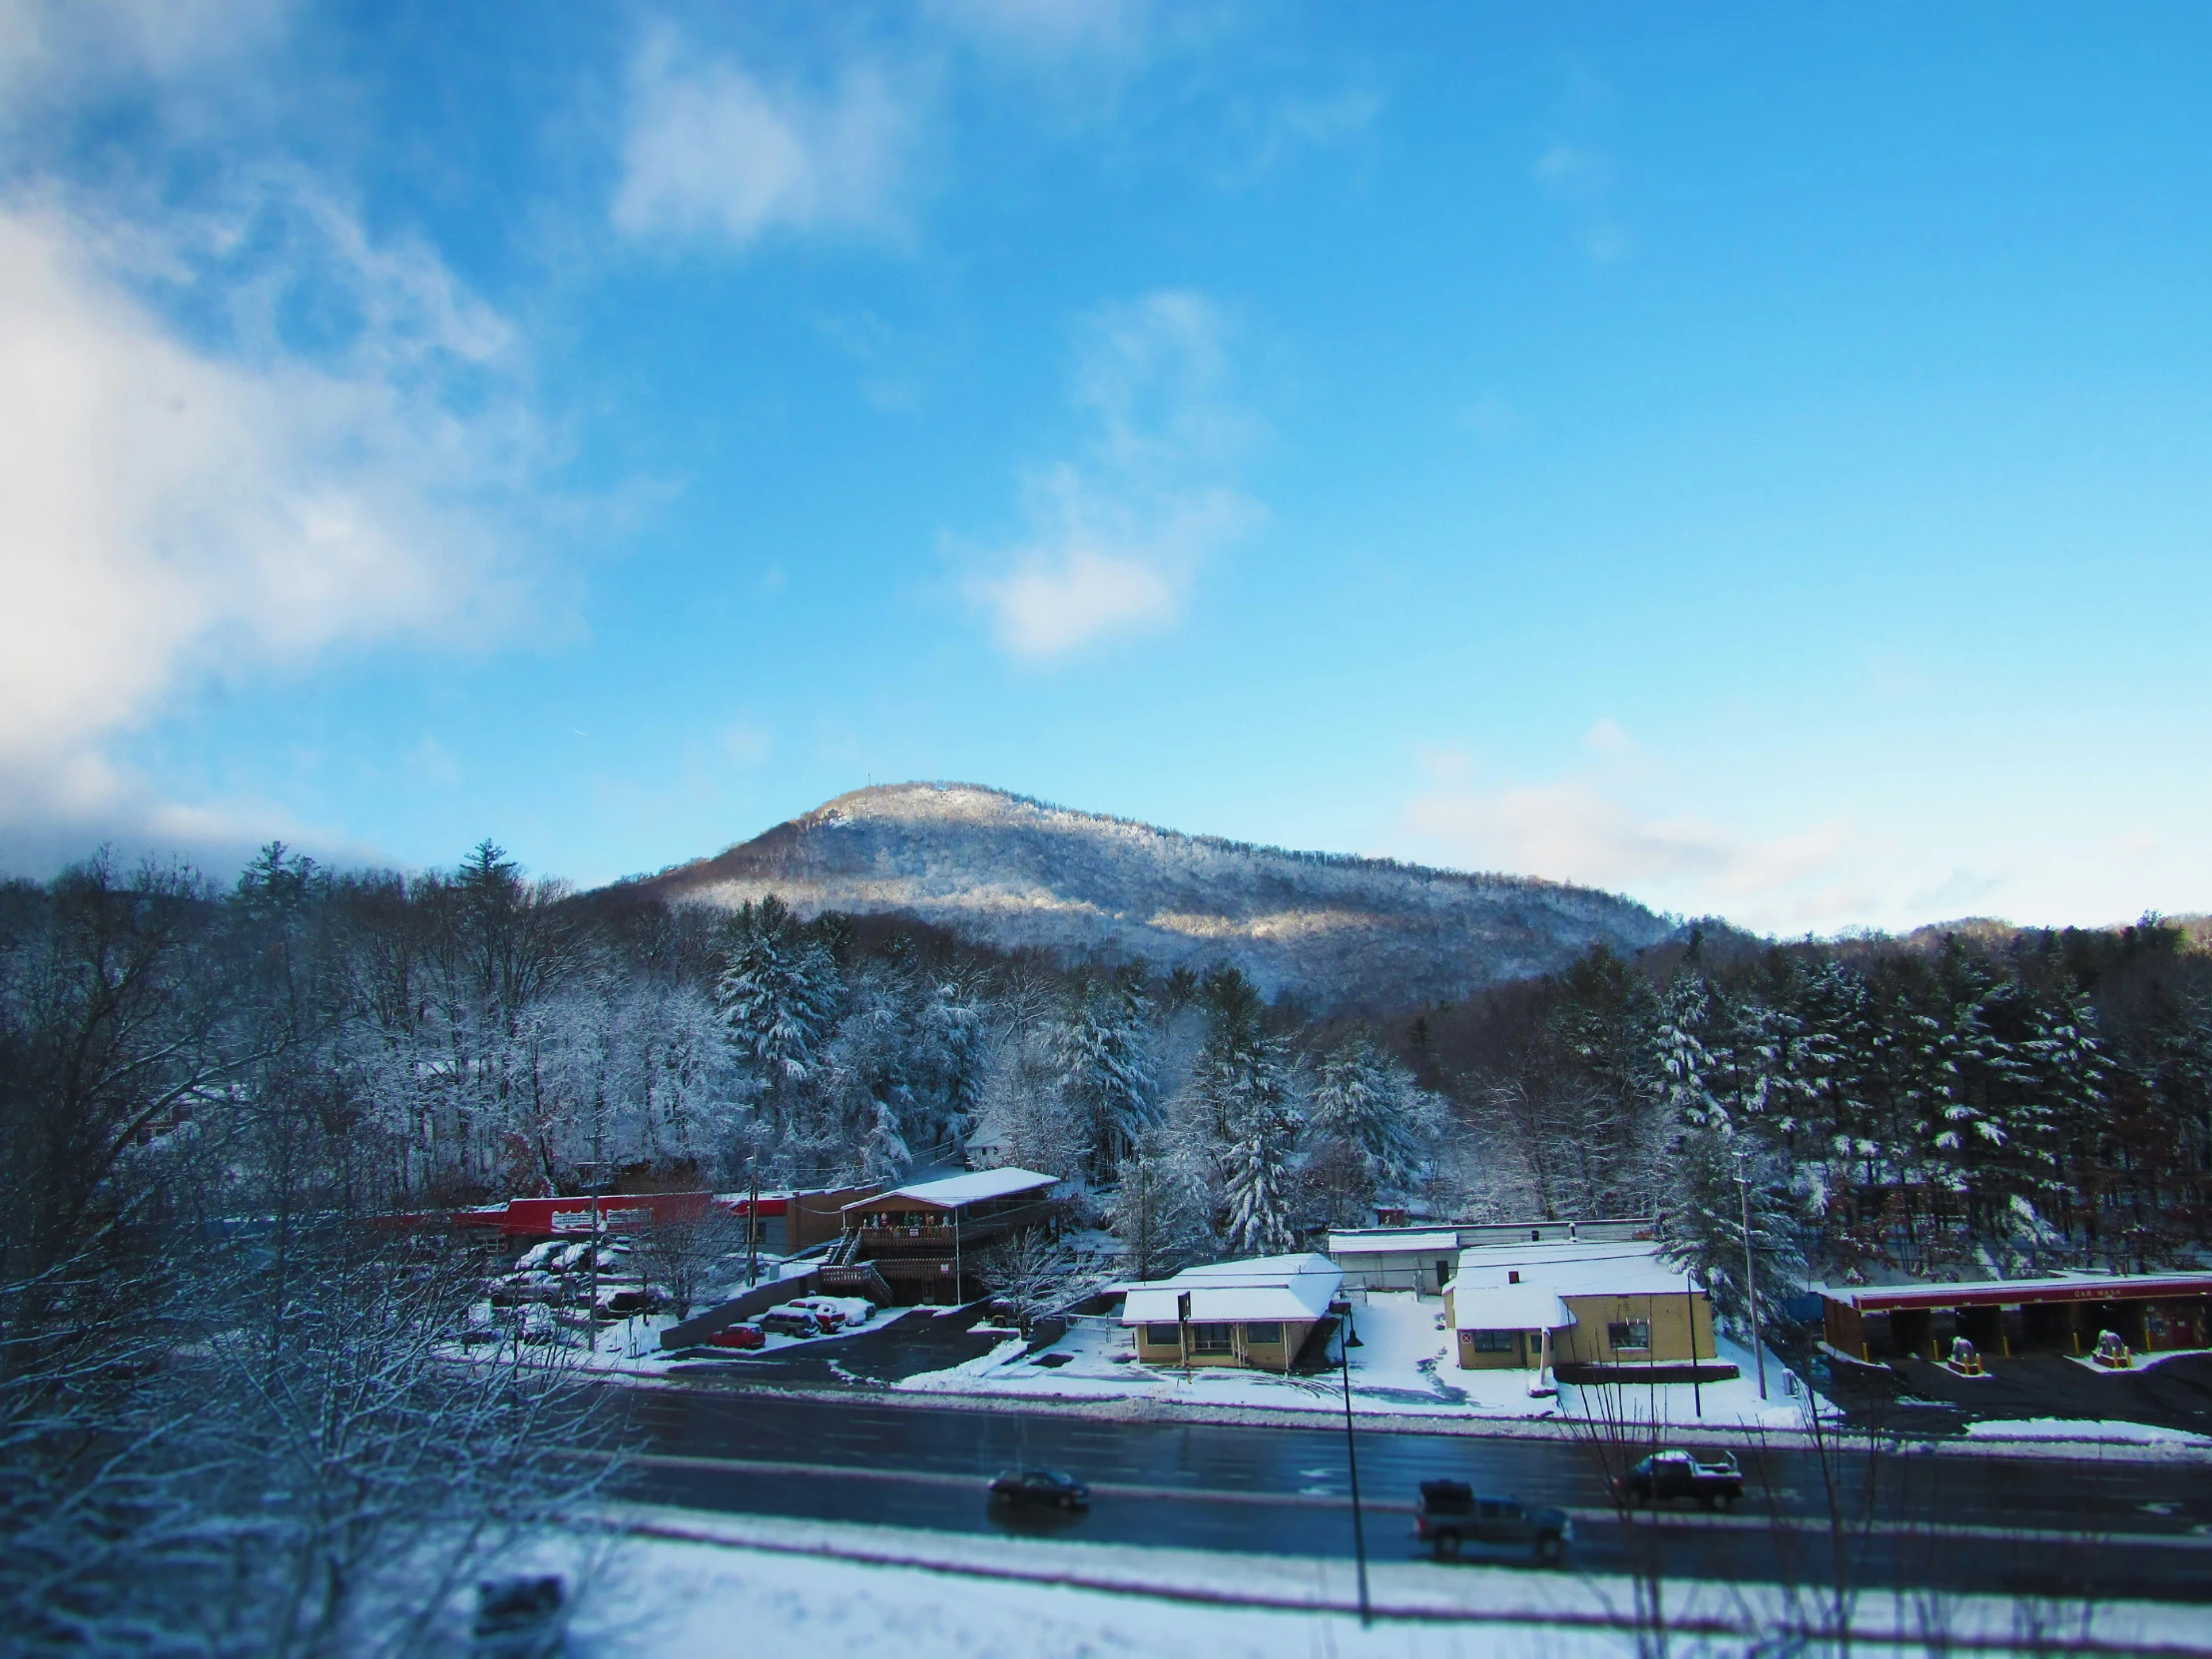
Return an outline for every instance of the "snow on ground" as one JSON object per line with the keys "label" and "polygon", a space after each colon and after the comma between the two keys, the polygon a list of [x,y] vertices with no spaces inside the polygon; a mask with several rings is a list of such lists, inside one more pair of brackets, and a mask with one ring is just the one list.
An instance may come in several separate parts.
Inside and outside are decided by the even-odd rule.
{"label": "snow on ground", "polygon": [[[1530,1395],[1528,1372],[1459,1370],[1453,1361],[1453,1334],[1441,1327],[1441,1299],[1409,1292],[1374,1292],[1355,1302],[1354,1325],[1361,1345],[1351,1350],[1353,1402],[1356,1412],[1524,1420],[1588,1413],[1663,1424],[1787,1428],[1804,1426],[1808,1400],[1787,1391],[1792,1374],[1770,1353],[1768,1360],[1769,1396],[1762,1401],[1750,1352],[1724,1340],[1719,1358],[1736,1364],[1743,1376],[1723,1382],[1560,1387],[1556,1395]],[[1312,1410],[1342,1401],[1343,1375],[1285,1376],[1233,1368],[1158,1369],[1136,1362],[1128,1332],[1107,1318],[1074,1323],[1066,1337],[1033,1357],[1013,1340],[975,1361],[907,1379],[896,1386],[913,1391],[966,1392],[1095,1400],[1141,1398],[1217,1405]]]}
{"label": "snow on ground", "polygon": [[2212,1447],[2212,1436],[2187,1430],[2114,1419],[2045,1418],[1979,1420],[1967,1424],[1965,1432],[1970,1438],[2068,1440],[2146,1445],[2153,1444]]}
{"label": "snow on ground", "polygon": [[[538,1327],[551,1327],[565,1356],[580,1369],[615,1374],[662,1376],[679,1355],[661,1350],[660,1332],[682,1322],[672,1313],[632,1316],[586,1331],[580,1309],[555,1310],[537,1305],[497,1311],[482,1303],[473,1311],[472,1324],[478,1330],[502,1330],[518,1319]],[[837,1336],[876,1330],[915,1310],[895,1307],[876,1308],[859,1298],[809,1297],[795,1293],[794,1300],[810,1308],[834,1307],[847,1317]],[[768,1333],[763,1348],[745,1352],[762,1353],[823,1342],[822,1338],[803,1338]],[[707,1310],[737,1295],[741,1286],[702,1300],[693,1313]],[[626,1285],[610,1279],[602,1284],[602,1294]]]}
{"label": "snow on ground", "polygon": [[[953,1534],[659,1508],[621,1510],[615,1518],[631,1532],[581,1597],[570,1643],[573,1659],[689,1659],[735,1652],[806,1653],[813,1659],[1015,1659],[1204,1653],[1211,1659],[1277,1659],[1286,1654],[1333,1654],[1346,1659],[1486,1656],[1573,1659],[1635,1652],[1632,1587],[1622,1578],[1468,1561],[1447,1566],[1385,1558],[1370,1567],[1377,1623],[1361,1628],[1351,1561],[1174,1550],[1001,1534]],[[1923,1631],[1936,1612],[1949,1641],[2019,1642],[2031,1629],[2078,1631],[2080,1608],[1994,1598],[1946,1598],[1939,1608],[1867,1594],[1853,1623],[1862,1640]],[[1742,1655],[1784,1618],[1779,1592],[1757,1586],[1670,1582],[1666,1595],[1676,1630],[1698,1626],[1696,1652]],[[2140,1602],[2098,1606],[2090,1631],[2108,1650],[2153,1647],[2201,1650],[2201,1610]],[[571,1568],[594,1552],[587,1537],[550,1540],[530,1564],[536,1570]]]}

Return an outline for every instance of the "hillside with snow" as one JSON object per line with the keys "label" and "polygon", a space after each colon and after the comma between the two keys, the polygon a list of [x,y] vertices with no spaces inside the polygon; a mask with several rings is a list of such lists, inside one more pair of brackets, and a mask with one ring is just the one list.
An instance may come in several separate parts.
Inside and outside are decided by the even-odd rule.
{"label": "hillside with snow", "polygon": [[637,884],[664,898],[733,907],[774,893],[799,912],[902,913],[1002,948],[1037,947],[1069,958],[1144,959],[1159,967],[1237,964],[1271,997],[1290,989],[1318,1007],[1398,1007],[1461,996],[1486,984],[1551,972],[1599,940],[1625,953],[1668,937],[1673,924],[1638,903],[1601,891],[1523,877],[1455,872],[1344,855],[1303,853],[1196,835],[1051,806],[978,786],[914,783],[855,791],[712,858],[672,868]]}

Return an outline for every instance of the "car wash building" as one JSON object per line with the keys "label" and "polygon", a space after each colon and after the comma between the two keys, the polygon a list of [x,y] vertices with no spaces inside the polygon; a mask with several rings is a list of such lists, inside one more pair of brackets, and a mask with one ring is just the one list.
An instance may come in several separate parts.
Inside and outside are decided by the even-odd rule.
{"label": "car wash building", "polygon": [[1984,1359],[2037,1353],[2077,1356],[2091,1354],[2102,1331],[2113,1331],[2136,1353],[2155,1353],[2212,1346],[2212,1274],[2073,1275],[2035,1279],[1821,1289],[1827,1345],[1846,1356],[1875,1364],[1907,1357],[1942,1361],[1955,1338],[1965,1337]]}

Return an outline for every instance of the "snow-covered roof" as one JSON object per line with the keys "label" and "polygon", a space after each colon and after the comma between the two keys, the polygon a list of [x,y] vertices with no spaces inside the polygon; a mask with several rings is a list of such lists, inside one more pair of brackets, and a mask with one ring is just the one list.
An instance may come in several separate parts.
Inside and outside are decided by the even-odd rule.
{"label": "snow-covered roof", "polygon": [[937,1207],[948,1208],[1045,1189],[1057,1184],[1057,1177],[1017,1168],[997,1168],[911,1185],[842,1206],[845,1211],[882,1207],[893,1201],[904,1200]]}
{"label": "snow-covered roof", "polygon": [[1973,1306],[2000,1306],[2022,1303],[2146,1300],[2172,1296],[2191,1297],[2212,1294],[2212,1274],[2115,1275],[2069,1272],[2037,1279],[1966,1281],[1946,1284],[1918,1283],[1875,1287],[1820,1287],[1820,1294],[1828,1299],[1849,1304],[1865,1312]]}
{"label": "snow-covered roof", "polygon": [[1454,1325],[1457,1330],[1512,1331],[1558,1330],[1575,1325],[1578,1319],[1553,1290],[1541,1285],[1527,1283],[1492,1286],[1469,1286],[1455,1282],[1453,1309]]}
{"label": "snow-covered roof", "polygon": [[1334,1232],[1329,1235],[1329,1252],[1330,1256],[1452,1252],[1458,1249],[1458,1236],[1454,1230],[1424,1232]]}
{"label": "snow-covered roof", "polygon": [[1658,1255],[1658,1245],[1632,1242],[1559,1242],[1472,1247],[1461,1252],[1456,1284],[1464,1288],[1479,1289],[1508,1286],[1517,1271],[1521,1283],[1542,1286],[1561,1296],[1682,1294],[1690,1285],[1685,1275],[1668,1267]]}
{"label": "snow-covered roof", "polygon": [[1194,1322],[1311,1321],[1323,1317],[1342,1286],[1343,1272],[1324,1255],[1303,1253],[1194,1267],[1169,1279],[1130,1287],[1120,1323],[1127,1325],[1176,1322],[1179,1296],[1188,1292],[1192,1300],[1191,1318]]}

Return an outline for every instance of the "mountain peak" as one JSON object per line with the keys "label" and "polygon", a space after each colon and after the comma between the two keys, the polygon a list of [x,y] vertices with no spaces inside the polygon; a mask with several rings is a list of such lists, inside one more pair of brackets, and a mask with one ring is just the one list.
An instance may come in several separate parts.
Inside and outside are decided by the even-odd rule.
{"label": "mountain peak", "polygon": [[1036,947],[1069,957],[1145,958],[1158,966],[1236,964],[1270,996],[1292,990],[1323,1006],[1396,1007],[1463,996],[1485,984],[1553,971],[1598,941],[1627,952],[1657,942],[1673,930],[1667,921],[1633,901],[1603,892],[1530,878],[1439,870],[1359,856],[1295,851],[1181,832],[963,783],[910,782],[851,791],[715,857],[674,868],[641,884],[666,899],[730,907],[774,893],[804,916],[828,910],[908,915],[1003,948]]}

